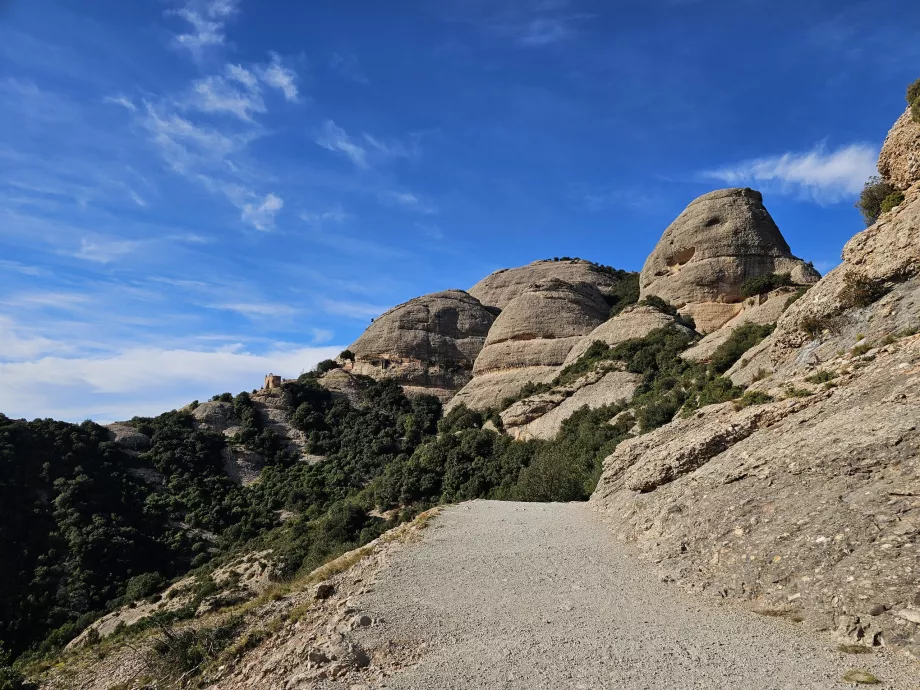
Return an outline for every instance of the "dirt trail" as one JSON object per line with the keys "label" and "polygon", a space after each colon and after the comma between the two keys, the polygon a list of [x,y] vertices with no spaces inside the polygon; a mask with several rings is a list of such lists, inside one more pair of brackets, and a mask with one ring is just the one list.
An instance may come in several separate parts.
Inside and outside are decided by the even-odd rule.
{"label": "dirt trail", "polygon": [[873,673],[881,682],[877,688],[920,688],[920,664],[882,650],[869,654],[852,655],[838,651],[830,641],[784,620],[769,618],[684,593],[657,580],[612,539],[601,518],[582,504],[544,504],[478,501],[447,508],[425,533],[423,541],[399,552],[379,574],[376,584],[354,604],[378,620],[356,636],[365,647],[379,649],[390,641],[425,643],[420,664],[388,677],[383,687],[395,689],[508,688],[609,688],[626,689],[744,688],[748,690],[853,687],[840,679],[854,668]]}

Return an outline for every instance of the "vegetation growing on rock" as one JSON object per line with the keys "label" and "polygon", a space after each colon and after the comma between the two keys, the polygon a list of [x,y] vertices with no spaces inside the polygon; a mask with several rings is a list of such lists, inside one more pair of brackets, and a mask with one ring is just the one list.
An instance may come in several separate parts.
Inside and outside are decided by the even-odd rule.
{"label": "vegetation growing on rock", "polygon": [[746,298],[768,293],[778,288],[792,285],[791,275],[788,273],[777,274],[777,272],[749,278],[743,282],[741,290],[742,297]]}
{"label": "vegetation growing on rock", "polygon": [[883,205],[887,200],[890,205],[894,195],[897,191],[890,183],[877,176],[872,176],[865,184],[858,200],[855,204],[862,214],[866,225],[870,226],[876,222],[883,211]]}

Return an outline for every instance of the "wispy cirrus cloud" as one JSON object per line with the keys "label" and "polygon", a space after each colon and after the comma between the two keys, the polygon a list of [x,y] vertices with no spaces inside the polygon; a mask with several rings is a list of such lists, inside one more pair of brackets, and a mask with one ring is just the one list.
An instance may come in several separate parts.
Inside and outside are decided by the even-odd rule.
{"label": "wispy cirrus cloud", "polygon": [[365,132],[359,137],[352,137],[332,120],[327,120],[316,134],[314,142],[323,148],[348,158],[358,169],[366,170],[387,161],[400,158],[407,159],[415,158],[420,154],[419,135],[414,135],[409,145],[399,141],[386,141]]}
{"label": "wispy cirrus cloud", "polygon": [[238,12],[239,0],[187,0],[181,8],[168,11],[184,20],[189,25],[185,30],[175,36],[177,45],[190,51],[196,58],[201,56],[202,51],[208,47],[224,45],[226,41],[225,25],[230,18]]}
{"label": "wispy cirrus cloud", "polygon": [[109,263],[137,251],[144,243],[143,241],[129,240],[89,240],[82,238],[79,250],[71,254],[76,258],[96,263]]}
{"label": "wispy cirrus cloud", "polygon": [[280,212],[283,207],[283,200],[279,197],[272,193],[268,193],[259,203],[248,203],[243,205],[242,212],[242,219],[257,229],[264,231],[269,229],[273,226],[276,215]]}
{"label": "wispy cirrus cloud", "polygon": [[287,101],[294,102],[298,102],[299,91],[297,85],[298,76],[294,71],[284,65],[280,56],[277,53],[271,52],[271,62],[266,65],[256,67],[257,72],[264,83],[282,92]]}
{"label": "wispy cirrus cloud", "polygon": [[851,199],[859,193],[868,177],[875,174],[878,150],[869,144],[857,143],[830,150],[822,143],[809,150],[753,159],[704,171],[699,175],[704,179],[721,181],[731,185],[752,184],[770,187],[778,192],[811,200],[821,204],[832,204]]}

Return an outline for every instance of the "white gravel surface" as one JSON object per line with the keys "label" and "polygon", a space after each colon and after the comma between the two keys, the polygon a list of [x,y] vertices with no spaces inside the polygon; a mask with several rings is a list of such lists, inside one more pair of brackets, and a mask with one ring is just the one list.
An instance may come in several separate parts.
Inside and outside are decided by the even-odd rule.
{"label": "white gravel surface", "polygon": [[829,639],[787,621],[770,618],[683,592],[659,581],[614,540],[601,517],[582,504],[547,504],[476,501],[447,508],[425,531],[422,541],[399,552],[380,574],[371,591],[354,603],[376,620],[374,625],[360,632],[357,639],[369,648],[379,648],[390,640],[412,640],[426,645],[420,664],[390,676],[383,687],[394,689],[511,688],[598,688],[637,689],[742,688],[746,690],[854,687],[840,680],[851,669],[870,671],[882,681],[874,688],[920,688],[920,664],[885,650],[859,655],[841,653]]}

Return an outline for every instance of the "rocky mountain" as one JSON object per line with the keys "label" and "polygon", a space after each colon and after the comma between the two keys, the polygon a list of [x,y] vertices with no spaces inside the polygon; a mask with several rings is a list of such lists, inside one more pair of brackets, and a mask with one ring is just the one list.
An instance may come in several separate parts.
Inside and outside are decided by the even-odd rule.
{"label": "rocky mountain", "polygon": [[708,333],[720,327],[739,313],[742,301],[741,287],[746,280],[762,275],[789,273],[792,283],[807,285],[815,282],[821,277],[810,265],[792,255],[788,245],[764,205],[760,192],[744,188],[713,191],[694,200],[666,230],[645,263],[640,276],[641,296],[655,295],[666,300],[685,314],[693,317],[700,333]]}
{"label": "rocky mountain", "polygon": [[[920,128],[907,112],[889,132],[878,164],[884,182],[903,193],[844,247],[841,264],[822,278],[789,247],[754,189],[716,190],[697,198],[668,226],[637,277],[577,259],[549,260],[493,273],[467,291],[449,290],[413,299],[380,316],[337,362],[276,388],[190,407],[173,421],[134,420],[109,427],[107,443],[96,439],[104,465],[114,457],[147,462],[137,480],[161,487],[195,473],[194,463],[222,459],[224,478],[210,470],[194,488],[198,497],[233,478],[217,521],[198,511],[199,522],[221,526],[231,549],[220,551],[216,535],[199,534],[193,551],[220,555],[159,593],[146,590],[133,602],[127,593],[84,631],[60,662],[28,669],[48,687],[108,690],[112,674],[124,688],[180,687],[193,677],[200,687],[246,688],[253,678],[281,687],[353,687],[381,680],[428,652],[394,638],[368,652],[356,630],[385,624],[353,608],[375,585],[369,578],[396,543],[411,542],[431,514],[404,523],[432,505],[478,498],[557,502],[586,499],[617,539],[665,582],[709,597],[733,601],[831,637],[847,654],[887,647],[920,659],[920,428]],[[142,510],[183,510],[182,496],[164,492]],[[179,448],[190,458],[176,471],[168,461]],[[226,537],[243,532],[233,513],[242,512],[248,541]],[[47,504],[48,481],[37,492],[35,506]],[[186,659],[180,639],[199,656]],[[14,423],[0,416],[0,431]]]}
{"label": "rocky mountain", "polygon": [[354,359],[342,361],[343,368],[350,373],[370,376],[376,379],[394,378],[409,392],[434,394],[446,401],[469,381],[474,361],[482,349],[496,315],[475,297],[461,290],[448,290],[415,298],[384,313],[347,349],[353,353]]}

